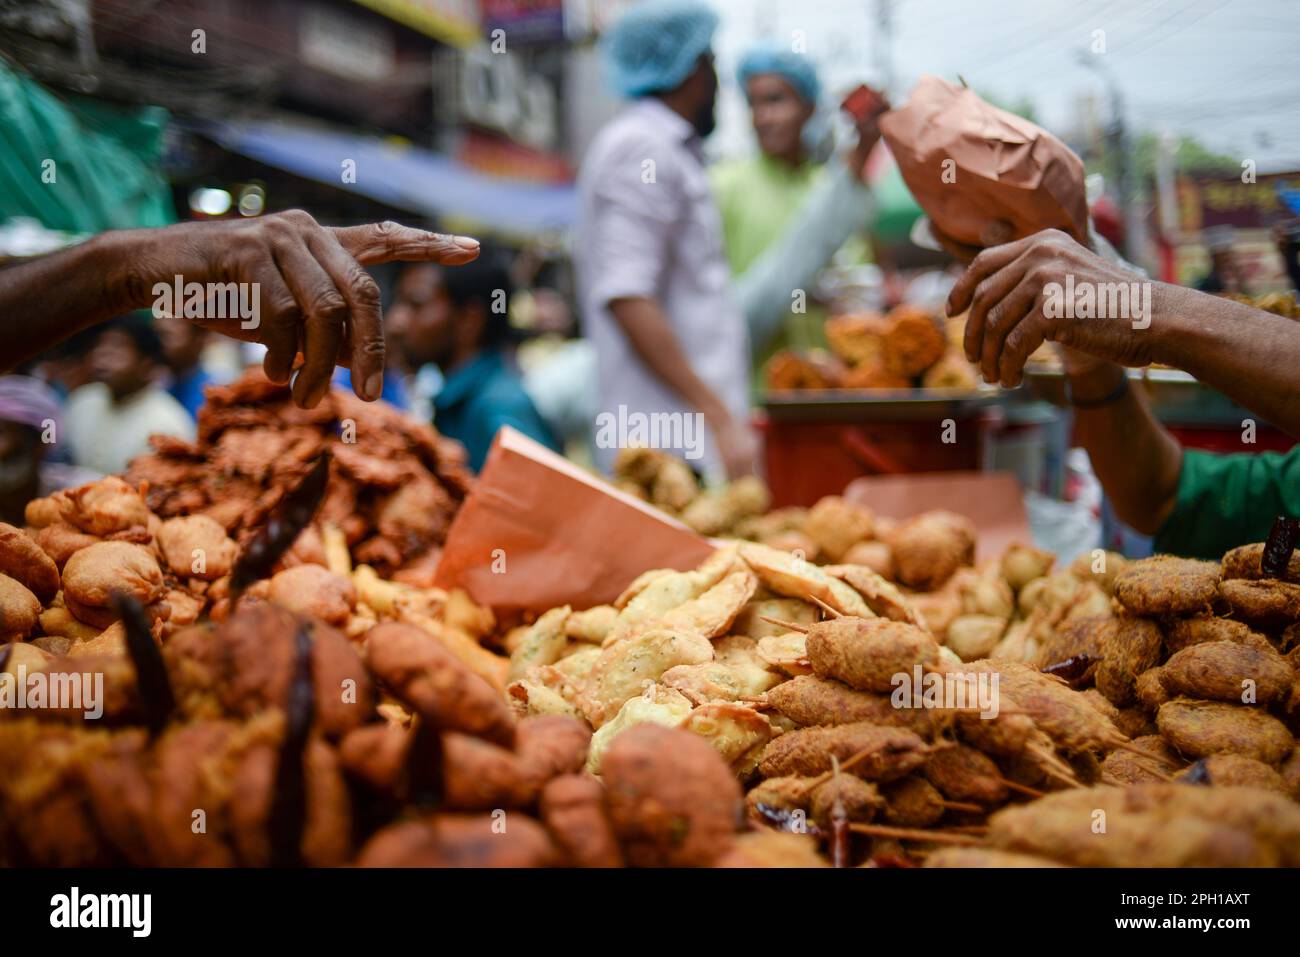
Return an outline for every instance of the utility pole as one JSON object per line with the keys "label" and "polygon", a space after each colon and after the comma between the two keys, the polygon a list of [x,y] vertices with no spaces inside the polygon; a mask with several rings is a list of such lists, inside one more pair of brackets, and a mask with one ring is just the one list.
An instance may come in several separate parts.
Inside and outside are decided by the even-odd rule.
{"label": "utility pole", "polygon": [[895,78],[892,59],[892,47],[893,19],[892,0],[874,0],[877,28],[873,37],[873,55],[879,74],[879,83],[886,95],[892,97],[895,92]]}
{"label": "utility pole", "polygon": [[1125,225],[1121,254],[1131,260],[1138,236],[1144,225],[1137,213],[1131,165],[1131,156],[1125,119],[1125,106],[1122,92],[1112,72],[1101,65],[1100,56],[1081,50],[1078,54],[1078,63],[1099,74],[1108,91],[1110,118],[1105,134],[1108,152],[1114,174],[1117,198]]}

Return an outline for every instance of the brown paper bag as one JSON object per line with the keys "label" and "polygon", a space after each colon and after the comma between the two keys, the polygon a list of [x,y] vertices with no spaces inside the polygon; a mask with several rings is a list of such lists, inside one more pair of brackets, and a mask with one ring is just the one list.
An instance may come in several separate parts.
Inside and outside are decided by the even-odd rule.
{"label": "brown paper bag", "polygon": [[715,547],[686,526],[591,475],[516,430],[506,427],[499,430],[479,477],[450,528],[434,582],[439,588],[464,588],[476,602],[499,609],[539,611],[566,604],[581,609],[612,601],[637,575],[651,568],[694,569]]}
{"label": "brown paper bag", "polygon": [[937,230],[959,243],[978,248],[1008,242],[1048,228],[1061,229],[1087,245],[1088,218],[1082,161],[1066,145],[1036,124],[984,102],[974,91],[933,76],[922,76],[905,105],[882,116],[880,128],[907,185]]}

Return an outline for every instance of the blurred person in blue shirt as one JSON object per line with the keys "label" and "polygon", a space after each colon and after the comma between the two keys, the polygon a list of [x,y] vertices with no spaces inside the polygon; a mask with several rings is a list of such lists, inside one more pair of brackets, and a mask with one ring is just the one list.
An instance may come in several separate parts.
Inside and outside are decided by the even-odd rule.
{"label": "blurred person in blue shirt", "polygon": [[204,404],[204,387],[217,381],[203,361],[203,352],[208,340],[207,330],[182,317],[162,316],[155,319],[155,327],[161,343],[163,363],[170,373],[166,386],[168,393],[180,403],[193,418],[197,418],[198,409]]}
{"label": "blurred person in blue shirt", "polygon": [[443,434],[461,442],[467,449],[471,469],[480,470],[498,428],[508,425],[559,452],[560,445],[525,391],[513,363],[508,308],[513,283],[499,257],[485,250],[478,260],[454,271],[427,264],[410,265],[398,280],[394,302],[385,316],[385,329],[410,368],[417,369],[432,362],[444,375],[444,384],[433,400],[435,427]]}

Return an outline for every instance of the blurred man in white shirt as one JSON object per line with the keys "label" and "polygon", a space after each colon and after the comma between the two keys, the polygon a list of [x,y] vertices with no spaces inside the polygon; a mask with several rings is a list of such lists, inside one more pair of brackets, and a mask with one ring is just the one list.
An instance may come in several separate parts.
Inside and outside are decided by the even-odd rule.
{"label": "blurred man in white shirt", "polygon": [[[700,416],[709,429],[701,448],[683,447],[681,432],[659,446],[683,456],[712,476],[739,476],[754,469],[757,444],[748,424],[748,340],[745,319],[732,291],[719,217],[702,160],[701,140],[713,130],[717,83],[710,47],[718,17],[700,2],[672,1],[634,6],[604,37],[606,63],[615,88],[634,102],[599,133],[588,152],[578,179],[580,202],[575,258],[584,332],[592,341],[598,359],[599,415],[632,422],[656,415]],[[622,439],[609,443],[597,428],[597,464],[608,471]]]}
{"label": "blurred man in white shirt", "polygon": [[73,391],[65,406],[65,426],[76,464],[105,474],[122,472],[132,458],[150,451],[149,435],[160,433],[193,440],[196,424],[184,407],[157,383],[163,347],[147,313],[134,313],[103,326],[88,359],[95,381]]}

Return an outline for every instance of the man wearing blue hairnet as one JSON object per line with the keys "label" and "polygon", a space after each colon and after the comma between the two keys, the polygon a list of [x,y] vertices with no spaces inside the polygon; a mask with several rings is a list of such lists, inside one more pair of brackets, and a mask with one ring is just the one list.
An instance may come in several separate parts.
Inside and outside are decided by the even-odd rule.
{"label": "man wearing blue hairnet", "polygon": [[[756,156],[718,164],[710,172],[721,215],[728,260],[743,289],[747,272],[769,275],[774,265],[759,265],[760,257],[793,228],[798,237],[780,257],[785,267],[806,283],[853,234],[867,227],[872,213],[871,196],[862,178],[868,154],[879,139],[878,110],[867,113],[858,122],[858,143],[844,155],[845,162],[825,167],[813,161],[811,137],[821,91],[818,74],[808,55],[789,46],[768,40],[750,49],[740,60],[736,75],[749,103],[759,151]],[[823,309],[815,303],[802,303],[793,310],[789,290],[777,290],[747,304],[757,380],[766,359],[781,348],[805,350],[825,346]]]}
{"label": "man wearing blue hairnet", "polygon": [[[679,454],[712,477],[737,476],[753,469],[757,445],[748,425],[748,339],[743,311],[731,287],[720,222],[703,163],[702,140],[713,130],[717,83],[710,49],[718,17],[704,4],[682,0],[634,5],[603,37],[603,53],[611,84],[632,103],[596,136],[577,177],[580,201],[575,260],[584,327],[598,358],[598,412],[631,425],[705,422],[708,428],[703,443],[688,428],[662,429],[649,443]],[[647,438],[597,430],[597,463],[608,472],[619,445]]]}

